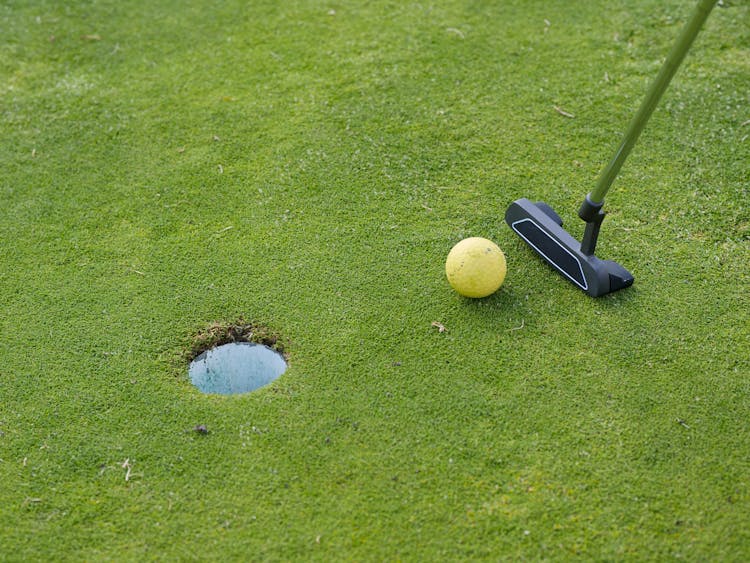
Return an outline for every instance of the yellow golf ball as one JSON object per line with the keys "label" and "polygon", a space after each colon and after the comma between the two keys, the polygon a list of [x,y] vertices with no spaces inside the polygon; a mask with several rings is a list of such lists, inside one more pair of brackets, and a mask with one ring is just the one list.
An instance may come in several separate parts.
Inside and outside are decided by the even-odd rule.
{"label": "yellow golf ball", "polygon": [[501,286],[506,276],[507,268],[505,256],[501,249],[493,242],[487,239],[479,237],[473,237],[462,240],[453,247],[449,253],[446,262],[445,269],[448,280],[453,289],[465,297],[478,298],[489,296]]}

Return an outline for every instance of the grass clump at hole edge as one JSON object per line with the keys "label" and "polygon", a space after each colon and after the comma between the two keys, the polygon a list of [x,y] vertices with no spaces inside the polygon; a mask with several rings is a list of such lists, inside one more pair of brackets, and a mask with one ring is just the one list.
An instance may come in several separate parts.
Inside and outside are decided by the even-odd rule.
{"label": "grass clump at hole edge", "polygon": [[242,318],[234,322],[220,321],[213,322],[199,331],[192,337],[190,345],[185,357],[188,362],[193,360],[202,353],[225,344],[245,342],[264,345],[283,355],[288,362],[288,357],[285,344],[278,333],[259,323],[246,321]]}

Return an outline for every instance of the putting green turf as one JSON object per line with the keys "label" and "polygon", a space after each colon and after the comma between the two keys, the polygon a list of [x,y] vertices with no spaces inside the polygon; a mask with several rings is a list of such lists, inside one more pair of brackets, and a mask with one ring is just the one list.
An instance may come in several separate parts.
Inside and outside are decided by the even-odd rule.
{"label": "putting green turf", "polygon": [[[546,200],[577,236],[583,231],[575,215],[692,7],[690,0],[438,2],[58,2],[10,0],[0,6],[0,131],[0,560],[268,559],[273,560],[639,559],[746,560],[750,555],[750,396],[748,163],[750,159],[750,3],[726,0],[713,13],[610,193],[598,254],[619,261],[635,274],[635,287],[594,301],[551,272],[502,222],[505,207],[518,196]],[[188,383],[185,355],[194,336],[211,324],[241,318],[260,323],[280,334],[290,359],[289,371],[270,387],[244,397],[203,396]],[[491,238],[506,251],[509,273],[500,292],[473,302],[451,292],[442,265],[452,245],[469,235]]]}

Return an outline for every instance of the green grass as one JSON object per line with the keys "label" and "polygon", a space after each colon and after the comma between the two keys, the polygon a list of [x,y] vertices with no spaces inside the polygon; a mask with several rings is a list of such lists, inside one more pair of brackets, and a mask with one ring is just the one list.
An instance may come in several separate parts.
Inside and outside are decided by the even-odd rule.
{"label": "green grass", "polygon": [[[440,2],[111,1],[63,2],[9,0],[0,5],[0,480],[0,560],[251,559],[255,560],[670,559],[742,561],[750,558],[750,396],[748,163],[750,159],[750,3],[726,0],[714,12],[612,189],[598,253],[626,265],[637,277],[633,288],[593,301],[551,272],[503,223],[504,209],[518,196],[545,200],[559,211],[574,234],[582,233],[574,211],[608,158],[693,4],[689,0]],[[187,380],[186,352],[207,327],[241,318],[263,325],[282,338],[291,368],[275,384],[249,395],[225,398],[201,395]],[[509,273],[503,288],[490,298],[471,302],[450,291],[442,266],[450,246],[468,235],[492,238],[508,255]],[[205,423],[207,436],[191,430]]]}

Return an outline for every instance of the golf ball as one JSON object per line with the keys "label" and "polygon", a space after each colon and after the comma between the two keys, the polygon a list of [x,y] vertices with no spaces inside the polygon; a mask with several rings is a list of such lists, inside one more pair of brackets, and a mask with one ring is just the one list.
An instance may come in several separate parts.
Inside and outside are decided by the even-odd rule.
{"label": "golf ball", "polygon": [[445,269],[448,280],[454,290],[465,297],[478,298],[486,297],[497,291],[505,279],[507,268],[505,256],[501,249],[493,242],[485,238],[477,237],[471,237],[461,241],[454,246],[449,253],[446,262]]}

